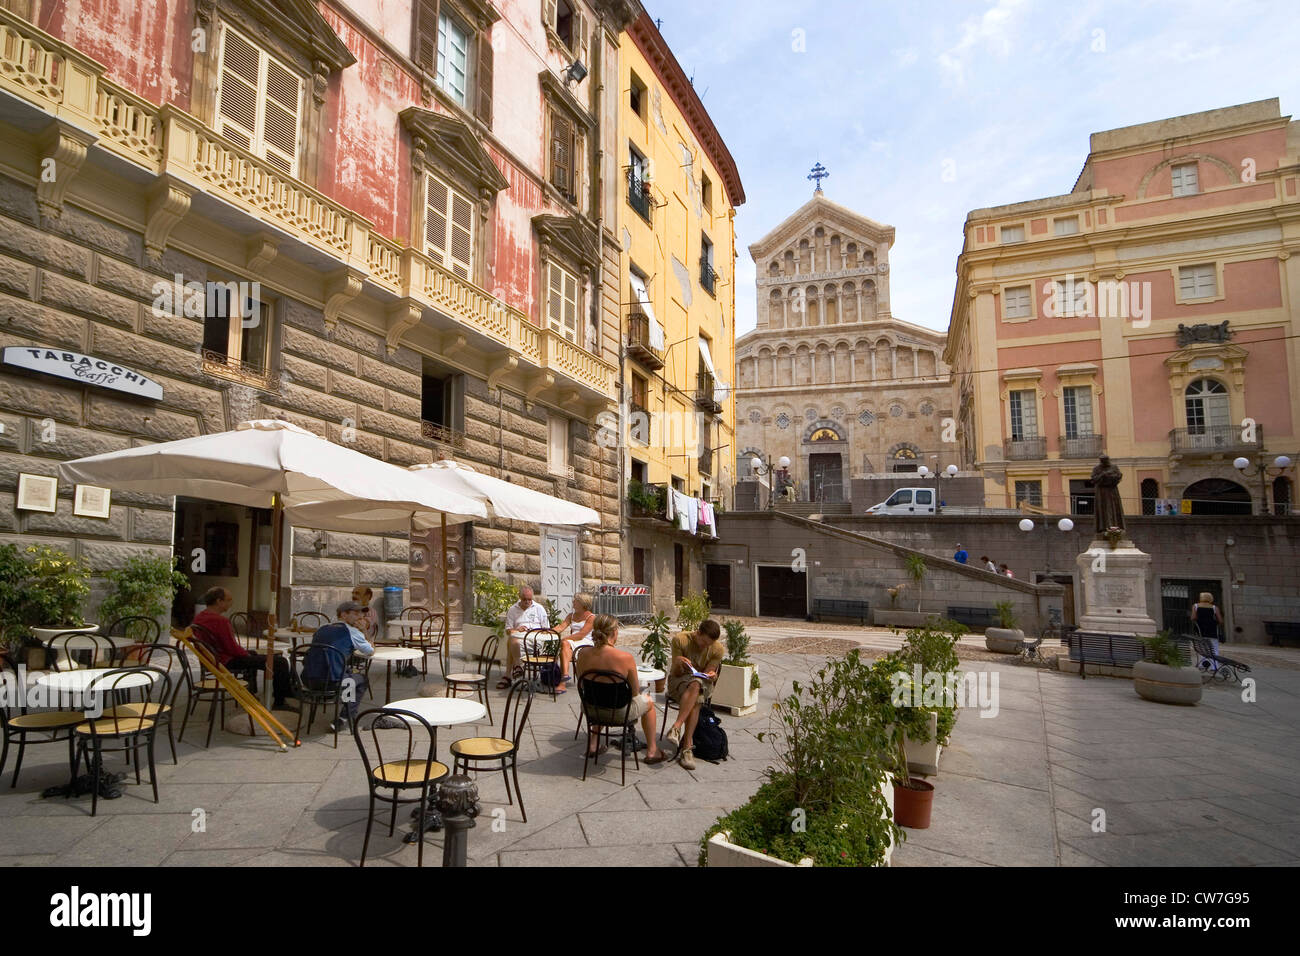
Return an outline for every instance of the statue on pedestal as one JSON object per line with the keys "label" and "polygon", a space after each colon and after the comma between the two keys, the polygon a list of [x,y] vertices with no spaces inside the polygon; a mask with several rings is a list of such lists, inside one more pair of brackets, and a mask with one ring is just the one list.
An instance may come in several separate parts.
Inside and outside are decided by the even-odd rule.
{"label": "statue on pedestal", "polygon": [[1098,465],[1091,472],[1091,482],[1095,490],[1095,507],[1096,529],[1098,536],[1103,536],[1111,528],[1124,529],[1124,514],[1118,486],[1123,476],[1121,470],[1105,455],[1101,455]]}

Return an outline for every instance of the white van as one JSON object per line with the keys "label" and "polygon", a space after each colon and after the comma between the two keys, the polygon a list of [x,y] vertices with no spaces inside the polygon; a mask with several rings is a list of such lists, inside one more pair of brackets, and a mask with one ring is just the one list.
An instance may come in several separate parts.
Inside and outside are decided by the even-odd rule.
{"label": "white van", "polygon": [[898,489],[885,501],[872,506],[865,511],[866,515],[908,515],[927,514],[932,515],[936,513],[935,492],[934,488],[912,487]]}

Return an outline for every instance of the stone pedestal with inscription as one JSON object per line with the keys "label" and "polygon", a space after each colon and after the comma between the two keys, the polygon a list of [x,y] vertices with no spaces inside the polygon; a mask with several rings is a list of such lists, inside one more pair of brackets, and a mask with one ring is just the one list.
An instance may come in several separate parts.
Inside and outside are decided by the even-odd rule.
{"label": "stone pedestal with inscription", "polygon": [[1137,548],[1131,540],[1124,538],[1117,540],[1113,548],[1107,538],[1097,538],[1075,559],[1080,572],[1082,605],[1077,627],[1082,631],[1145,636],[1155,635],[1158,624],[1147,613],[1147,602],[1151,557]]}

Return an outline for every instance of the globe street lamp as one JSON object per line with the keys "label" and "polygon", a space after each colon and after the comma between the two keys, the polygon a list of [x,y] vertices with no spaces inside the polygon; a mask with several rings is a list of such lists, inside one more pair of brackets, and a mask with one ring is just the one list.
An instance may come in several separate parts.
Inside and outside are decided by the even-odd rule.
{"label": "globe street lamp", "polygon": [[[1073,530],[1075,524],[1071,518],[1063,517],[1057,521],[1056,526],[1060,532],[1067,533]],[[1050,544],[1049,537],[1044,537],[1044,560],[1045,566],[1044,577],[1050,575]],[[1035,520],[1027,517],[1020,520],[1018,526],[1020,531],[1027,533],[1032,532],[1035,527]],[[1045,534],[1049,531],[1049,519],[1044,517],[1043,526]]]}
{"label": "globe street lamp", "polygon": [[1263,455],[1261,451],[1253,464],[1247,457],[1239,457],[1234,460],[1233,466],[1246,478],[1258,476],[1260,480],[1260,494],[1259,515],[1267,514],[1267,502],[1266,479],[1280,477],[1286,474],[1293,461],[1288,456],[1282,455],[1275,457],[1271,465],[1263,465]]}
{"label": "globe street lamp", "polygon": [[923,481],[932,475],[934,476],[936,481],[935,492],[935,498],[936,514],[940,509],[940,501],[939,486],[941,478],[955,478],[959,470],[955,464],[951,464],[941,471],[931,472],[928,466],[922,465],[918,467],[917,474]]}
{"label": "globe street lamp", "polygon": [[[756,456],[751,458],[751,469],[755,475],[760,477],[771,475],[779,482],[783,491],[788,479],[788,471],[790,464],[790,458],[782,455],[777,462],[778,469],[773,469],[770,455],[766,463],[760,458]],[[768,510],[774,509],[777,490],[774,483],[769,482],[769,495]]]}

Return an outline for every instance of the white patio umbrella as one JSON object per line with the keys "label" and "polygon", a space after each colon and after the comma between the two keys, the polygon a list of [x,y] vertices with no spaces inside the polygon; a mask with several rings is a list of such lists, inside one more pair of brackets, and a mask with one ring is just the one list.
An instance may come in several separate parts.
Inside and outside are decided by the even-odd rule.
{"label": "white patio umbrella", "polygon": [[[65,481],[146,493],[189,496],[273,510],[272,565],[272,627],[268,629],[266,689],[269,694],[272,670],[271,637],[278,611],[281,568],[280,546],[285,509],[301,503],[326,500],[362,507],[386,507],[397,512],[435,514],[448,509],[457,515],[486,516],[486,509],[475,499],[413,480],[411,472],[327,440],[290,423],[277,420],[245,421],[230,431],[128,449],[61,463],[58,470]],[[333,521],[324,514],[309,527],[343,531],[355,529],[343,518]]]}
{"label": "white patio umbrella", "polygon": [[598,511],[482,473],[462,463],[448,460],[410,466],[409,470],[442,492],[457,493],[483,501],[497,517],[526,521],[542,525],[600,525],[601,519]]}

